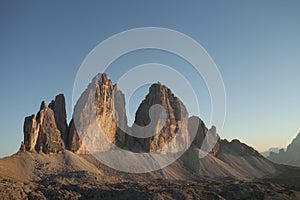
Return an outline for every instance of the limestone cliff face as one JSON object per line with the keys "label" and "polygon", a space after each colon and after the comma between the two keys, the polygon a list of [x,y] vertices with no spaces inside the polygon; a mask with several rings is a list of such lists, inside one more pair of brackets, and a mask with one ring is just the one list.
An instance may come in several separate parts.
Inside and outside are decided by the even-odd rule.
{"label": "limestone cliff face", "polygon": [[[181,156],[175,166],[182,167],[195,173],[201,175],[216,177],[243,177],[247,179],[249,174],[255,178],[264,176],[276,172],[275,168],[254,149],[236,140],[230,142],[220,139],[214,126],[209,129],[199,117],[189,117],[186,109],[182,102],[165,86],[159,83],[154,84],[149,88],[149,92],[138,108],[135,118],[135,122],[132,127],[128,127],[125,106],[125,98],[118,86],[113,84],[106,74],[98,74],[93,79],[76,103],[69,127],[67,124],[64,95],[60,94],[48,105],[43,101],[38,114],[25,117],[24,126],[24,140],[19,151],[27,151],[50,154],[62,152],[66,149],[78,154],[90,154],[105,152],[99,154],[111,156],[107,151],[113,150],[112,153],[118,152],[118,148],[138,153],[145,152],[156,152],[163,153],[155,158],[160,159],[162,154],[167,154],[171,157],[179,152]],[[280,152],[285,154],[289,153],[294,156],[293,163],[299,160],[298,152],[300,141],[300,134],[288,148],[287,152]],[[138,154],[132,154],[132,159],[141,160]],[[149,158],[154,158],[158,154],[154,153]],[[125,158],[116,157],[118,161]]]}
{"label": "limestone cliff face", "polygon": [[[24,141],[22,145],[21,150],[49,153],[61,152],[65,148],[78,154],[84,154],[94,152],[102,152],[110,150],[117,147],[134,152],[161,152],[166,153],[183,151],[192,142],[195,147],[201,149],[205,149],[209,148],[210,138],[217,136],[216,128],[207,129],[202,120],[197,117],[188,118],[188,112],[183,104],[166,86],[159,83],[154,84],[149,88],[149,92],[138,108],[135,118],[135,122],[132,127],[128,127],[125,106],[125,100],[124,95],[120,90],[117,85],[113,85],[107,74],[97,74],[93,79],[86,89],[79,98],[75,106],[72,119],[68,127],[67,123],[65,99],[62,94],[57,95],[53,101],[48,105],[43,102],[37,116],[33,115],[25,118],[24,127]],[[220,144],[219,137],[217,144],[210,148],[212,154],[216,155],[219,149]]]}
{"label": "limestone cliff face", "polygon": [[[188,132],[187,128],[188,120],[188,114],[185,107],[177,97],[165,86],[161,84],[154,84],[149,88],[149,93],[139,107],[136,114],[135,123],[132,128],[127,126],[127,120],[125,108],[125,99],[123,93],[118,89],[117,85],[113,85],[111,81],[106,74],[98,74],[92,81],[79,99],[74,109],[73,119],[70,124],[69,128],[68,143],[68,148],[74,152],[81,153],[92,151],[107,151],[115,146],[135,152],[143,152],[164,151],[166,152],[183,150],[188,140]],[[160,105],[162,109],[157,111],[160,113],[154,113],[154,118],[150,117],[151,113],[148,113],[154,105]],[[146,131],[149,137],[145,136]],[[151,123],[151,128],[147,127]],[[143,138],[138,137],[143,135]]]}
{"label": "limestone cliff face", "polygon": [[[60,152],[65,148],[79,154],[85,154],[91,152],[102,152],[110,150],[117,147],[134,152],[153,152],[157,151],[166,153],[183,151],[191,142],[199,148],[207,142],[205,139],[208,132],[215,134],[217,133],[213,128],[208,130],[203,122],[198,118],[196,118],[196,138],[192,137],[191,129],[189,125],[194,120],[189,120],[187,110],[181,101],[173,94],[169,88],[159,83],[154,84],[149,88],[149,92],[138,108],[133,127],[128,127],[125,106],[125,100],[124,95],[119,89],[117,85],[113,85],[107,74],[97,74],[93,79],[86,89],[79,98],[75,106],[72,119],[68,127],[67,123],[65,105],[65,97],[61,94],[56,96],[54,102],[53,100],[48,107],[44,101],[37,116],[33,115],[26,118],[24,124],[24,141],[21,148],[22,150],[49,153]],[[218,146],[211,151],[216,154]]]}
{"label": "limestone cliff face", "polygon": [[59,153],[63,151],[65,147],[63,140],[61,138],[61,134],[57,127],[53,110],[47,106],[47,104],[43,101],[40,108],[39,113],[38,111],[37,116],[33,115],[25,118],[24,125],[24,141],[21,150],[41,152],[48,154],[51,153]]}
{"label": "limestone cliff face", "polygon": [[[136,113],[135,121],[135,125],[132,127],[133,131],[140,131],[140,129],[143,129],[148,135],[152,135],[152,137],[148,137],[144,139],[137,139],[138,143],[142,146],[143,150],[147,152],[161,151],[170,152],[176,152],[184,149],[188,140],[187,136],[188,134],[187,126],[188,122],[188,114],[186,108],[178,98],[174,96],[170,89],[163,85],[159,83],[152,85],[149,89],[149,93],[140,105]],[[161,110],[155,110],[151,118],[151,108],[156,105],[161,105]],[[148,126],[150,128],[139,128],[141,127],[145,127]]]}
{"label": "limestone cliff face", "polygon": [[[149,92],[138,108],[133,127],[128,127],[125,106],[125,99],[124,95],[120,90],[117,85],[113,85],[107,74],[97,74],[80,97],[75,106],[72,119],[68,127],[65,107],[65,97],[61,94],[57,95],[53,101],[48,106],[43,102],[37,116],[33,115],[25,118],[24,127],[24,141],[20,150],[50,153],[61,152],[65,148],[73,152],[80,154],[84,154],[92,152],[102,152],[110,150],[117,147],[134,152],[178,152],[184,150],[191,142],[199,148],[205,143],[205,137],[209,131],[200,119],[196,117],[197,127],[193,130],[197,131],[195,139],[191,136],[191,125],[193,120],[189,120],[187,110],[181,101],[173,94],[169,88],[159,83],[154,84],[149,88]],[[211,151],[216,152],[217,148]]]}
{"label": "limestone cliff face", "polygon": [[[87,151],[106,151],[112,148],[113,144],[118,144],[117,139],[124,143],[124,139],[123,135],[118,135],[118,125],[116,120],[117,118],[121,126],[126,129],[127,123],[125,108],[125,103],[124,96],[115,84],[113,85],[107,74],[98,74],[92,81],[80,97],[74,109],[73,119],[70,125],[69,132],[68,143],[71,150],[78,153],[83,153]],[[76,141],[78,137],[79,141]]]}
{"label": "limestone cliff face", "polygon": [[[186,109],[182,102],[173,94],[169,88],[159,83],[154,84],[149,88],[149,92],[145,98],[141,103],[136,113],[134,126],[130,127],[127,126],[127,120],[125,108],[125,100],[124,95],[119,89],[117,85],[113,85],[107,74],[97,74],[80,97],[75,106],[72,119],[68,127],[67,123],[65,105],[65,99],[62,94],[58,95],[48,106],[43,102],[37,115],[32,115],[25,118],[24,125],[24,141],[20,149],[22,151],[30,151],[48,153],[58,153],[66,149],[79,154],[83,154],[97,152],[104,152],[118,147],[127,150],[135,152],[152,152],[173,153],[183,151],[192,143],[192,147],[215,156],[222,153],[243,156],[249,155],[254,156],[259,156],[258,152],[244,144],[236,140],[230,142],[220,139],[214,126],[208,129],[200,118],[196,117],[188,118],[188,114]],[[294,147],[299,145],[291,145],[287,150],[291,152]]]}

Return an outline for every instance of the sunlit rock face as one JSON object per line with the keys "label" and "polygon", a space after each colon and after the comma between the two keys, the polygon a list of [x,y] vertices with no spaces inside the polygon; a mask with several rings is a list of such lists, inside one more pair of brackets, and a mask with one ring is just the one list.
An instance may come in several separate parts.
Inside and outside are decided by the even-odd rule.
{"label": "sunlit rock face", "polygon": [[[169,88],[160,83],[156,83],[150,86],[148,93],[136,111],[135,121],[132,127],[128,127],[125,106],[125,97],[117,85],[112,83],[107,74],[98,74],[93,79],[78,100],[75,106],[71,122],[67,126],[65,99],[62,94],[56,96],[54,102],[53,100],[48,107],[44,101],[37,116],[33,115],[26,118],[24,125],[24,143],[21,149],[29,151],[34,151],[48,153],[60,152],[65,148],[78,154],[82,154],[120,149],[136,152],[147,152],[176,153],[186,150],[192,142],[199,148],[207,142],[206,138],[208,130],[203,122],[198,117],[195,123],[196,127],[192,130],[189,124],[188,112],[182,102],[173,94]],[[211,151],[216,155],[217,147]],[[211,132],[216,133],[216,130],[212,128]]]}
{"label": "sunlit rock face", "polygon": [[[177,158],[175,162],[157,173],[171,177],[179,173],[182,178],[188,174],[192,176],[197,175],[214,178],[221,178],[228,177],[245,180],[255,179],[278,173],[276,165],[263,157],[251,147],[237,140],[228,141],[220,139],[215,126],[208,128],[199,117],[189,117],[186,107],[171,91],[168,87],[160,83],[156,83],[150,86],[148,93],[137,109],[133,126],[128,128],[125,106],[125,97],[117,85],[113,83],[106,74],[97,74],[78,99],[69,125],[67,124],[65,99],[62,94],[56,96],[54,100],[48,105],[43,101],[37,114],[26,117],[24,123],[24,140],[19,151],[28,151],[43,154],[54,154],[64,152],[60,157],[66,157],[69,165],[69,158],[75,158],[81,167],[89,166],[88,169],[93,169],[82,157],[91,159],[91,155],[79,156],[72,154],[91,154],[97,159],[104,164],[113,162],[119,167],[132,168],[132,163],[147,163],[142,169],[147,169],[155,165],[162,168],[169,159]],[[281,154],[297,156],[300,135],[288,147],[287,152],[282,151]],[[19,155],[36,155],[29,153],[24,153]],[[36,154],[40,157],[48,156]],[[73,152],[63,151],[67,149]]]}
{"label": "sunlit rock face", "polygon": [[[149,93],[140,105],[136,113],[135,122],[133,127],[128,127],[125,106],[125,99],[123,94],[119,89],[117,85],[113,85],[111,81],[106,74],[98,74],[92,81],[79,99],[74,109],[73,119],[70,124],[68,138],[68,148],[74,152],[81,153],[86,151],[101,152],[109,150],[116,147],[135,152],[152,152],[156,151],[165,152],[177,152],[183,150],[188,145],[186,141],[189,141],[187,125],[188,123],[188,114],[186,108],[178,98],[174,96],[170,89],[160,83],[152,85],[149,89]],[[151,117],[151,110],[155,105],[159,105],[160,110],[154,110]]]}
{"label": "sunlit rock face", "polygon": [[[109,149],[111,147],[104,144],[104,140],[107,139],[114,143],[115,139],[116,123],[114,123],[112,108],[111,96],[113,88],[113,86],[111,82],[106,75],[102,74],[98,74],[92,81],[88,86],[88,87],[82,94],[75,105],[72,122],[71,121],[69,135],[70,137],[69,146],[73,151],[78,153],[82,153],[86,150],[92,151],[104,151]],[[101,140],[103,140],[103,145],[100,144]],[[107,138],[103,137],[107,135]],[[77,138],[80,141],[76,141]]]}
{"label": "sunlit rock face", "polygon": [[123,132],[122,135],[118,128],[117,119],[123,127],[119,127],[126,131],[127,127],[127,121],[125,109],[125,98],[121,91],[118,89],[117,85],[113,85],[107,74],[98,74],[88,86],[88,87],[82,94],[76,104],[73,115],[73,119],[70,124],[68,141],[69,149],[77,153],[94,152],[100,152],[107,151],[114,147],[115,143],[121,146],[125,143],[125,137]]}
{"label": "sunlit rock face", "polygon": [[48,154],[53,153],[61,153],[65,148],[64,142],[61,137],[61,132],[57,128],[57,127],[53,110],[47,106],[46,102],[43,101],[40,108],[39,113],[38,111],[37,116],[33,115],[25,118],[24,125],[23,130],[24,128],[24,141],[21,149],[28,151],[32,151],[41,152]]}

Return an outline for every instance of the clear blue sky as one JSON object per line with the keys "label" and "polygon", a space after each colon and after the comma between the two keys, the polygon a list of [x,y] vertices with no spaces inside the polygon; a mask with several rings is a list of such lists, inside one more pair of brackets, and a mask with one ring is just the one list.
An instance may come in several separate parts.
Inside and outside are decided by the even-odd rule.
{"label": "clear blue sky", "polygon": [[[285,147],[300,130],[300,28],[300,1],[279,1],[275,0],[263,1],[258,0],[244,1],[99,1],[15,1],[5,0],[0,2],[0,89],[1,93],[0,116],[0,157],[11,154],[17,151],[23,138],[22,130],[24,117],[36,113],[42,100],[50,101],[57,93],[64,93],[67,99],[67,113],[70,119],[72,107],[72,92],[74,80],[81,63],[90,51],[99,43],[108,37],[119,32],[138,27],[153,26],[169,28],[185,33],[199,42],[211,56],[217,65],[221,73],[225,84],[227,95],[227,115],[225,125],[221,137],[230,139],[237,138],[261,151],[273,146]],[[153,51],[148,58],[139,57],[143,61],[155,58]],[[202,118],[207,121],[207,114],[205,108]],[[207,92],[203,91],[205,104]],[[124,63],[128,65],[129,61],[124,58]],[[173,64],[181,64],[173,59]],[[142,87],[140,94],[146,93]],[[111,72],[113,77],[117,70]]]}

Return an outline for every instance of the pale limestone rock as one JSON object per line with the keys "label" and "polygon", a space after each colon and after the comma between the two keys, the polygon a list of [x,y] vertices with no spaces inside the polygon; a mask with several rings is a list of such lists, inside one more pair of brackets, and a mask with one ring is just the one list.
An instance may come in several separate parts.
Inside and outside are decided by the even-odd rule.
{"label": "pale limestone rock", "polygon": [[[114,144],[121,146],[125,143],[125,138],[124,133],[127,129],[127,122],[125,108],[125,101],[124,96],[118,88],[112,84],[112,81],[108,78],[107,74],[99,74],[93,78],[93,79],[86,90],[82,94],[76,104],[74,110],[72,123],[70,124],[69,135],[69,149],[77,153],[79,149],[85,149],[88,151],[103,152],[111,149]],[[80,141],[75,141],[77,137]],[[118,124],[117,119],[120,125],[118,129]]]}
{"label": "pale limestone rock", "polygon": [[20,150],[33,151],[42,152],[47,154],[52,153],[59,153],[63,151],[65,147],[63,142],[61,138],[61,134],[56,125],[54,114],[53,110],[48,107],[45,101],[43,101],[40,107],[40,111],[38,112],[37,116],[33,115],[25,118],[24,125],[24,141],[21,146]]}

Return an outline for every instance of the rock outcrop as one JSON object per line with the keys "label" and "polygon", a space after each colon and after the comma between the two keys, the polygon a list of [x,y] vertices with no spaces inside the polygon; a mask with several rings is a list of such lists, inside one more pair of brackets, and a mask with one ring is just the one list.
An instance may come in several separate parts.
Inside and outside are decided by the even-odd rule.
{"label": "rock outcrop", "polygon": [[58,129],[55,119],[54,112],[51,108],[48,107],[44,100],[41,105],[40,109],[36,116],[34,115],[25,118],[24,125],[23,130],[24,128],[24,141],[21,147],[21,150],[41,152],[48,154],[51,153],[58,153],[62,152],[65,148],[64,142],[61,137],[61,133]]}
{"label": "rock outcrop", "polygon": [[[76,104],[74,109],[73,118],[69,130],[69,135],[68,139],[69,147],[73,152],[82,153],[89,151],[106,151],[112,148],[113,144],[124,143],[124,137],[119,134],[117,120],[126,131],[127,122],[125,108],[125,101],[124,96],[117,86],[118,85],[113,85],[107,74],[98,74],[88,86],[88,87],[82,94]],[[117,142],[118,139],[121,142]]]}
{"label": "rock outcrop", "polygon": [[212,126],[211,129],[208,129],[203,121],[199,118],[195,116],[189,118],[188,123],[188,127],[189,133],[190,133],[196,129],[197,130],[196,134],[194,138],[191,137],[194,135],[188,135],[192,138],[189,139],[192,141],[192,145],[199,149],[200,149],[205,152],[211,153],[215,156],[219,150],[220,144],[220,139],[218,134],[217,133],[216,127]]}
{"label": "rock outcrop", "polygon": [[55,97],[55,99],[49,105],[48,107],[52,109],[54,112],[55,121],[57,128],[60,132],[61,133],[61,137],[65,144],[66,147],[67,145],[67,140],[68,128],[66,111],[65,98],[63,94],[60,94]]}
{"label": "rock outcrop", "polygon": [[[154,84],[149,88],[149,92],[137,110],[135,120],[133,127],[128,127],[125,106],[125,97],[116,84],[114,86],[107,74],[97,74],[93,79],[76,103],[71,121],[69,125],[67,124],[65,99],[62,94],[57,95],[48,107],[44,101],[37,116],[33,115],[26,118],[24,124],[24,141],[20,150],[33,151],[42,151],[46,153],[61,151],[64,147],[73,152],[80,154],[84,154],[92,151],[99,152],[103,152],[111,149],[117,147],[135,152],[152,152],[156,151],[169,152],[176,152],[184,150],[194,138],[189,136],[188,123],[188,114],[186,109],[182,102],[173,94],[169,88],[159,83]],[[201,119],[200,126],[203,133],[199,133],[194,143],[200,145],[202,135],[208,131]]]}
{"label": "rock outcrop", "polygon": [[217,156],[220,153],[228,153],[239,156],[260,156],[258,152],[237,140],[230,142],[220,139],[214,126],[208,129],[202,120],[197,117],[188,118],[188,113],[182,102],[172,93],[170,89],[160,83],[155,83],[149,88],[149,92],[141,103],[136,113],[134,126],[130,127],[127,126],[127,120],[125,108],[125,97],[116,84],[114,86],[107,74],[98,74],[93,79],[76,103],[71,122],[67,126],[65,99],[62,94],[56,96],[54,101],[48,105],[43,102],[37,116],[33,115],[25,118],[24,127],[24,141],[21,147],[22,151],[34,151],[48,153],[62,152],[65,148],[77,154],[84,154],[94,152],[104,152],[113,149],[117,147],[134,152],[163,152],[165,153],[182,151],[192,143],[193,148],[198,149],[203,152],[209,153],[213,156]]}
{"label": "rock outcrop", "polygon": [[[25,118],[24,125],[24,140],[19,151],[26,151],[39,152],[47,154],[63,152],[66,148],[76,154],[97,154],[107,156],[111,153],[119,152],[119,148],[135,153],[130,153],[132,160],[141,161],[136,153],[161,152],[161,155],[180,155],[173,165],[190,172],[200,175],[214,177],[233,177],[239,179],[259,178],[277,173],[276,166],[252,148],[237,140],[228,141],[219,139],[216,127],[207,128],[203,121],[197,117],[189,117],[186,109],[182,102],[167,87],[160,83],[155,83],[149,88],[149,92],[138,108],[135,118],[135,124],[128,128],[125,107],[125,97],[116,84],[114,85],[106,74],[97,74],[81,95],[74,108],[71,123],[67,125],[64,96],[60,94],[47,106],[46,102],[42,102],[40,109],[38,113]],[[295,139],[286,152],[295,152],[299,143],[299,139]],[[118,161],[127,158],[115,157]],[[166,169],[165,173],[175,174]]]}
{"label": "rock outcrop", "polygon": [[223,140],[221,140],[220,143],[219,151],[216,153],[227,153],[232,155],[245,156],[253,156],[262,157],[256,150],[249,146],[245,144],[240,142],[239,140],[235,139],[230,142],[225,139]]}
{"label": "rock outcrop", "polygon": [[[138,141],[146,152],[151,152],[158,151],[162,150],[167,152],[172,150],[172,152],[177,151],[183,150],[188,140],[188,128],[187,130],[188,122],[188,114],[186,108],[178,98],[174,96],[170,89],[160,83],[152,84],[149,89],[149,93],[140,105],[136,113],[135,122],[132,128],[132,132],[141,132],[141,130],[145,132],[144,134],[152,135],[152,137],[148,137],[144,139],[138,139]],[[172,140],[175,144],[168,145]],[[155,108],[154,105],[159,105],[160,107]],[[151,108],[154,108],[153,112],[151,115]],[[150,128],[144,128],[148,126]]]}
{"label": "rock outcrop", "polygon": [[[149,88],[149,93],[139,107],[137,111],[133,127],[128,127],[125,106],[125,100],[124,95],[119,89],[117,85],[113,85],[111,81],[106,74],[98,74],[92,81],[80,97],[74,109],[73,119],[70,124],[68,139],[68,145],[69,149],[80,154],[86,151],[107,151],[115,146],[135,152],[149,152],[161,150],[169,144],[175,137],[177,141],[165,148],[163,151],[178,151],[184,148],[187,135],[188,114],[185,107],[177,97],[165,86],[161,84],[154,84]],[[160,113],[153,113],[155,118],[150,118],[151,113],[149,113],[150,108],[155,105],[160,105],[163,110],[156,110]],[[150,135],[145,137],[146,132]],[[151,127],[147,126],[151,123]],[[138,136],[145,136],[141,138]]]}
{"label": "rock outcrop", "polygon": [[36,119],[36,117],[35,115],[31,115],[31,116],[26,117],[24,123],[23,129],[24,135],[24,141],[23,143],[24,147],[22,147],[24,150],[29,151],[34,151],[35,149],[36,142],[38,137],[39,129],[39,125]]}
{"label": "rock outcrop", "polygon": [[251,147],[237,140],[233,140],[230,142],[226,140],[221,140],[217,134],[216,127],[213,126],[209,129],[207,129],[204,123],[197,117],[191,117],[189,120],[189,129],[198,126],[197,133],[190,148],[183,154],[180,159],[183,163],[185,167],[196,174],[211,177],[230,177],[238,179],[246,179],[259,178],[276,174],[278,171],[274,164],[262,156],[255,150]]}

